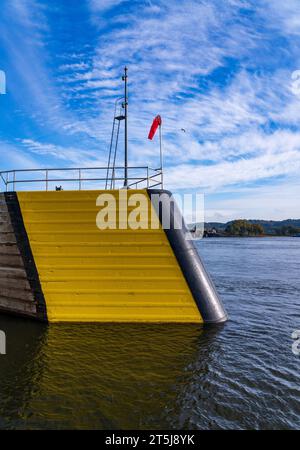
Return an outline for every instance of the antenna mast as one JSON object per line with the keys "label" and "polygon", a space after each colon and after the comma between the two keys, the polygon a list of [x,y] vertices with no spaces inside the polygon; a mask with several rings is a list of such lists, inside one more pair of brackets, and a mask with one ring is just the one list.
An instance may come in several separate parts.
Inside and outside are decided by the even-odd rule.
{"label": "antenna mast", "polygon": [[127,73],[128,71],[127,67],[125,67],[124,72],[122,79],[124,82],[125,87],[125,91],[123,107],[125,110],[125,130],[124,137],[125,135],[124,156],[125,162],[124,167],[124,187],[127,188],[128,184],[128,129],[127,125],[128,111],[128,94],[127,83],[128,77]]}

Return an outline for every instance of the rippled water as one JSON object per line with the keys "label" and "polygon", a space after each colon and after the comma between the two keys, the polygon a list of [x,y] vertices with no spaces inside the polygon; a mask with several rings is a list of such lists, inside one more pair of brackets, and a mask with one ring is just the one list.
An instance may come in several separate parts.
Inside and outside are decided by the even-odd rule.
{"label": "rippled water", "polygon": [[256,428],[263,429],[300,427],[300,357],[292,353],[291,331],[300,328],[300,239],[293,238],[229,239],[208,239],[199,243],[199,250],[217,286],[230,316],[230,321],[222,327],[204,329],[194,325],[55,325],[47,326],[0,315],[0,328],[7,333],[7,356],[0,356],[0,428],[94,428],[98,429],[137,428],[143,429],[172,428],[201,429]]}

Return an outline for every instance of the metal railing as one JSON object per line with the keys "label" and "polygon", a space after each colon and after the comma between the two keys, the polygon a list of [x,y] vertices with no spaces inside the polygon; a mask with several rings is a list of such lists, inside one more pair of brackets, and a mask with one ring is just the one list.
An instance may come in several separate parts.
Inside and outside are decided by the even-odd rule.
{"label": "metal railing", "polygon": [[[108,186],[113,189],[119,189],[123,187],[125,179],[124,176],[124,167],[115,167],[112,174],[108,176],[107,167],[83,167],[81,168],[57,168],[35,169],[27,169],[3,171],[0,172],[0,179],[4,186],[4,191],[31,190],[33,185],[38,190],[55,190],[59,188],[70,190],[104,189]],[[141,188],[163,188],[163,174],[162,169],[154,169],[147,166],[135,167],[128,167],[128,187],[137,189]],[[60,182],[60,186],[55,185]]]}

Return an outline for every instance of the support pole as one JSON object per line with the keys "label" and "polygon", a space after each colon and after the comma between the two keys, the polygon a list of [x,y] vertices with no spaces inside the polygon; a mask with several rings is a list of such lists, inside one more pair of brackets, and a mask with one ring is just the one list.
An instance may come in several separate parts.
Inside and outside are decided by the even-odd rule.
{"label": "support pole", "polygon": [[161,179],[161,186],[163,190],[163,158],[162,141],[162,125],[161,123],[159,127],[159,131],[160,149],[160,161]]}
{"label": "support pole", "polygon": [[128,124],[127,120],[128,116],[128,98],[127,81],[128,77],[127,72],[129,70],[125,66],[123,80],[125,84],[125,96],[124,94],[125,99],[124,103],[125,115],[125,134],[124,132],[125,138],[124,156],[125,161],[124,168],[124,187],[127,188],[128,186]]}

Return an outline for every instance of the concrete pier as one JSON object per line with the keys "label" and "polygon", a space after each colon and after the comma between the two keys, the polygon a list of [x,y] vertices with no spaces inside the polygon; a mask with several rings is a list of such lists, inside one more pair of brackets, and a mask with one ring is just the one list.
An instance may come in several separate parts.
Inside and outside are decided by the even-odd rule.
{"label": "concrete pier", "polygon": [[[155,230],[150,226],[151,214],[144,219],[146,227],[131,229],[123,226],[133,208],[126,208],[126,214],[119,214],[121,207],[117,206],[116,229],[99,229],[95,222],[100,209],[96,199],[102,194],[111,195],[118,206],[122,190],[111,191],[10,192],[0,195],[0,311],[16,314],[51,322],[126,322],[217,323],[226,321],[227,316],[211,281],[193,245],[185,241],[184,231],[163,229],[158,212],[156,217],[158,226]],[[143,190],[126,190],[129,200],[136,194],[142,194],[146,200],[147,211],[151,212],[151,191]]]}

